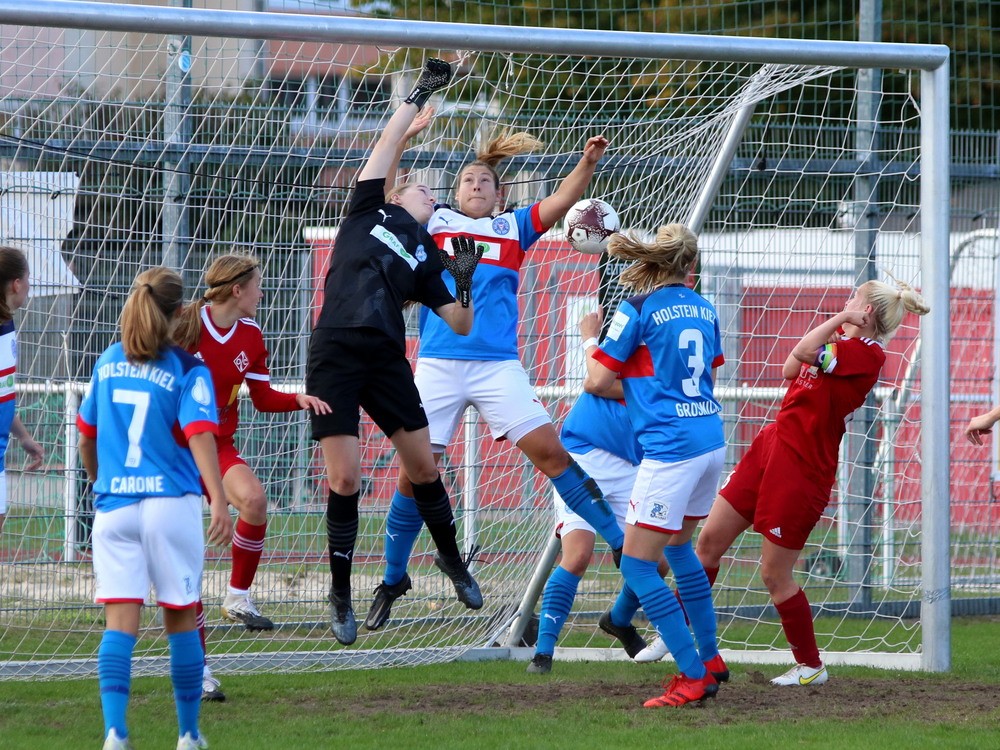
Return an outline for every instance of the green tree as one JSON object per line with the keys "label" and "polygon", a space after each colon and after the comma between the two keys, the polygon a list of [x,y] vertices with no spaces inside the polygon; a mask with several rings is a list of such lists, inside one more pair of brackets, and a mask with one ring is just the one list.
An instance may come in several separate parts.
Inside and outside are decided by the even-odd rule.
{"label": "green tree", "polygon": [[[578,0],[575,7],[556,7],[541,0],[527,0],[495,3],[436,0],[384,0],[382,14],[407,19],[537,27],[708,34],[852,41],[858,39],[858,3],[841,0],[810,2],[803,0],[723,0],[699,4],[684,0]],[[983,3],[972,0],[930,4],[916,0],[883,0],[882,41],[945,44],[952,48],[952,128],[997,130],[1000,123],[1000,3]],[[886,79],[886,97],[886,105],[891,110],[901,107],[908,89],[918,86],[918,77]],[[583,94],[601,94],[567,77],[546,81],[547,94],[554,88],[561,91],[560,98],[580,99]],[[890,120],[900,117],[899,110],[884,113]],[[367,7],[366,0],[351,0],[358,7]],[[663,105],[662,97],[654,95],[655,103]],[[667,76],[677,69],[667,65]],[[829,107],[826,99],[816,106]]]}

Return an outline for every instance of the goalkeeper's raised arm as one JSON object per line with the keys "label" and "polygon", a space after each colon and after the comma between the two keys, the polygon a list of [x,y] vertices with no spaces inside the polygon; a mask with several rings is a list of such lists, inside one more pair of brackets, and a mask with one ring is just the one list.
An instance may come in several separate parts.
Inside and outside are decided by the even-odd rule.
{"label": "goalkeeper's raised arm", "polygon": [[465,334],[471,329],[473,313],[468,293],[478,256],[473,245],[448,257],[449,266],[461,281],[453,295],[442,278],[445,267],[426,225],[434,210],[435,198],[427,184],[407,183],[386,190],[386,175],[395,163],[397,152],[426,98],[450,79],[450,67],[442,61],[429,60],[414,91],[392,116],[360,174],[338,234],[324,288],[324,302],[310,342],[305,390],[330,405],[330,412],[311,414],[313,440],[318,441],[324,458],[329,488],[326,523],[331,579],[329,599],[332,635],[343,645],[351,645],[358,635],[352,597],[352,559],[358,532],[358,509],[361,480],[359,429],[361,408],[394,444],[398,459],[412,479],[417,515],[427,525],[438,550],[437,563],[446,574],[463,587],[475,608],[482,607],[482,597],[459,552],[451,504],[432,455],[427,420],[406,354],[406,327],[402,310],[407,301],[418,302],[435,311],[455,332]]}
{"label": "goalkeeper's raised arm", "polygon": [[369,179],[386,178],[395,171],[401,149],[411,131],[411,126],[432,93],[446,86],[451,79],[451,69],[449,64],[442,60],[432,58],[427,60],[415,87],[411,93],[393,114],[376,143],[358,178],[359,181]]}

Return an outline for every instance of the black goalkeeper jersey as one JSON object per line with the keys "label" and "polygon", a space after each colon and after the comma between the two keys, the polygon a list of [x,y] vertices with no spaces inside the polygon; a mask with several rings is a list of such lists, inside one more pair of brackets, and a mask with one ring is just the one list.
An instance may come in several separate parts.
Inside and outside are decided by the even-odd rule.
{"label": "black goalkeeper jersey", "polygon": [[401,309],[407,301],[419,302],[432,310],[455,301],[441,277],[443,268],[435,242],[425,229],[401,206],[386,203],[384,196],[385,179],[358,181],[346,215],[337,233],[330,267],[325,280],[324,300],[316,328],[374,328],[383,332],[405,349],[405,325]]}

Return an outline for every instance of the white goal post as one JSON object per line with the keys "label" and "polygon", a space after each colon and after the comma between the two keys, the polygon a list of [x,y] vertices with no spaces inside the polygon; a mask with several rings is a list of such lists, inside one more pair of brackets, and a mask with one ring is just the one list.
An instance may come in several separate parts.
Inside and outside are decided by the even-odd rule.
{"label": "white goal post", "polygon": [[[74,230],[61,243],[61,254],[82,285],[70,324],[48,317],[42,298],[19,323],[22,416],[58,459],[43,476],[17,476],[0,545],[0,679],[94,673],[101,620],[89,565],[86,496],[74,453],[74,409],[97,353],[110,343],[128,286],[139,269],[162,262],[183,269],[192,297],[203,288],[200,275],[210,256],[236,248],[261,256],[266,297],[259,316],[272,356],[272,377],[283,389],[301,388],[308,334],[332,240],[355,171],[425,54],[463,52],[455,83],[437,99],[436,123],[404,154],[402,168],[432,185],[442,199],[483,135],[505,128],[529,130],[547,144],[543,152],[514,159],[504,173],[508,202],[526,205],[546,196],[575,163],[587,136],[604,132],[612,143],[588,194],[611,202],[627,227],[646,232],[671,221],[684,221],[700,232],[702,291],[714,301],[726,326],[727,366],[717,384],[725,409],[730,467],[781,400],[772,365],[816,314],[837,310],[857,281],[889,273],[920,288],[932,311],[918,322],[908,318],[891,349],[893,366],[850,430],[831,514],[809,544],[804,575],[826,661],[940,671],[950,669],[951,567],[949,440],[950,367],[949,50],[943,46],[522,28],[288,13],[266,13],[41,0],[0,0],[0,163],[9,171],[79,174]],[[344,650],[329,635],[321,468],[302,417],[245,412],[238,442],[270,494],[269,535],[254,594],[279,627],[267,637],[229,627],[217,614],[229,567],[226,554],[207,561],[205,586],[209,658],[216,670],[354,668],[471,658],[523,657],[518,644],[555,553],[549,488],[517,451],[493,442],[471,411],[443,467],[466,542],[483,546],[476,568],[487,602],[476,614],[455,603],[448,582],[428,565],[428,541],[422,535],[413,562],[414,591],[397,602],[389,626]],[[521,272],[521,355],[553,417],[561,418],[581,388],[572,315],[595,299],[594,262],[570,250],[556,227],[530,251]],[[754,542],[747,539],[727,559],[716,588],[723,653],[734,662],[785,662],[790,658],[756,574]],[[363,614],[381,574],[381,534],[394,476],[389,444],[365,423],[365,477],[353,605]],[[586,576],[558,658],[619,658],[594,625],[620,580],[607,558]],[[163,671],[166,645],[151,614],[136,653],[139,673]],[[56,333],[68,353],[65,373],[45,372],[45,336]]]}

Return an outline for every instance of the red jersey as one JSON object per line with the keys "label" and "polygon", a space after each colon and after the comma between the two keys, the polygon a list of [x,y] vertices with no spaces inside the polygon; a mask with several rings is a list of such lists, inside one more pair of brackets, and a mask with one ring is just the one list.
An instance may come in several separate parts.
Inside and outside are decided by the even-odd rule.
{"label": "red jersey", "polygon": [[820,363],[803,364],[797,377],[789,386],[776,419],[777,437],[806,462],[805,467],[831,479],[835,476],[841,439],[846,429],[846,421],[855,410],[862,406],[868,393],[876,383],[886,357],[882,344],[874,339],[842,337],[838,342],[827,346]]}
{"label": "red jersey", "polygon": [[238,425],[238,398],[241,385],[246,381],[255,409],[264,412],[281,412],[299,410],[295,394],[286,394],[273,390],[270,385],[269,371],[266,363],[267,353],[260,328],[252,318],[239,319],[229,330],[220,329],[211,319],[210,305],[201,309],[201,335],[194,355],[205,362],[212,376],[218,410],[219,441],[232,440]]}

